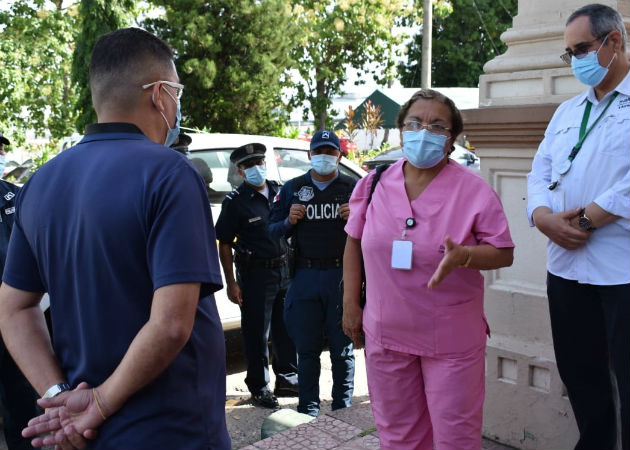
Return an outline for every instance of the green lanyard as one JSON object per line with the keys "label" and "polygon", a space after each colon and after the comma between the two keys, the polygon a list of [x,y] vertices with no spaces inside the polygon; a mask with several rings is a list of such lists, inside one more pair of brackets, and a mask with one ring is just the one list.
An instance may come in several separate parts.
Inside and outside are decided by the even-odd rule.
{"label": "green lanyard", "polygon": [[571,163],[575,158],[580,150],[584,141],[590,132],[596,125],[605,113],[609,107],[618,95],[618,90],[612,94],[612,95],[602,112],[588,129],[586,129],[592,106],[591,102],[587,100],[587,104],[583,116],[579,134],[579,139],[568,158]]}
{"label": "green lanyard", "polygon": [[579,137],[578,141],[573,148],[570,154],[563,164],[558,168],[559,178],[548,185],[548,190],[554,190],[560,183],[561,178],[570,170],[573,161],[579,152],[584,141],[590,132],[597,124],[617,96],[619,92],[614,92],[602,112],[595,120],[591,126],[587,129],[588,120],[592,106],[591,102],[587,100],[587,104],[584,111],[579,133]]}

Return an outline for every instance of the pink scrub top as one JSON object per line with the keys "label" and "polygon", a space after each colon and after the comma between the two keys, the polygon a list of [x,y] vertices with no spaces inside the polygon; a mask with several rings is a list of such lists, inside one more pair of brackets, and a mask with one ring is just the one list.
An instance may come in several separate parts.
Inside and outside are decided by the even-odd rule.
{"label": "pink scrub top", "polygon": [[[488,328],[483,311],[484,280],[478,269],[456,268],[432,291],[426,285],[442,259],[445,235],[461,245],[489,244],[497,248],[513,247],[507,220],[499,198],[492,188],[479,176],[451,160],[414,201],[410,202],[405,191],[403,168],[406,159],[402,159],[384,171],[368,206],[367,201],[374,172],[358,182],[350,200],[351,213],[345,229],[348,235],[361,241],[367,284],[367,302],[363,315],[363,329],[365,334],[388,349],[417,355],[452,357],[465,354],[484,346]],[[406,218],[415,218],[415,226],[406,230],[406,239],[413,242],[411,270],[392,269],[391,262],[393,240],[401,240]]]}

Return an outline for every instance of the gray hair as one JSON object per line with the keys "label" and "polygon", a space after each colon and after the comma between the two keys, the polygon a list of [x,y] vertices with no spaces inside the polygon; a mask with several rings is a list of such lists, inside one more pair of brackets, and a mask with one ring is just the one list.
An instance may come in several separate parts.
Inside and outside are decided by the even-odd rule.
{"label": "gray hair", "polygon": [[577,18],[583,16],[589,16],[591,34],[595,37],[599,39],[603,38],[612,31],[620,31],[622,38],[622,45],[625,50],[626,47],[627,33],[621,16],[618,11],[608,6],[600,4],[591,4],[580,8],[571,14],[566,23],[567,25]]}

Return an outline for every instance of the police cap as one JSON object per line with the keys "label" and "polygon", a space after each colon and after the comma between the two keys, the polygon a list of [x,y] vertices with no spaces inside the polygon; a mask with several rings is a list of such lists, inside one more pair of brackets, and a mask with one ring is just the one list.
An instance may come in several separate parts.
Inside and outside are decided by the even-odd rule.
{"label": "police cap", "polygon": [[265,153],[266,149],[264,145],[259,143],[250,143],[237,148],[232,152],[230,156],[230,160],[237,166],[251,160],[259,160],[265,158]]}
{"label": "police cap", "polygon": [[192,141],[192,139],[189,135],[182,133],[180,133],[176,139],[170,147],[182,153],[186,153],[188,150],[188,148]]}

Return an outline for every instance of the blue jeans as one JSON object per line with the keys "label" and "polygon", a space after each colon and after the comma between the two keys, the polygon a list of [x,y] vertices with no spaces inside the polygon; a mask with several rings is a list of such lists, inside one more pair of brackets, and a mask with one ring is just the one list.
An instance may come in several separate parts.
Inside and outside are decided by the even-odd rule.
{"label": "blue jeans", "polygon": [[354,374],[354,359],[352,342],[343,332],[341,324],[341,312],[342,293],[340,289],[340,283],[342,276],[342,268],[324,269],[316,269],[298,268],[289,288],[285,302],[285,320],[289,334],[294,341],[298,355],[299,400],[297,411],[317,417],[319,410],[319,378],[321,369],[320,356],[324,346],[324,332],[326,333],[332,366],[333,385],[332,392],[332,410],[350,406],[353,392]]}

